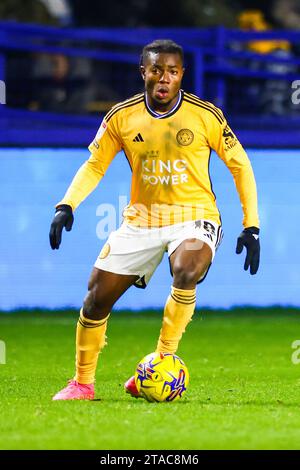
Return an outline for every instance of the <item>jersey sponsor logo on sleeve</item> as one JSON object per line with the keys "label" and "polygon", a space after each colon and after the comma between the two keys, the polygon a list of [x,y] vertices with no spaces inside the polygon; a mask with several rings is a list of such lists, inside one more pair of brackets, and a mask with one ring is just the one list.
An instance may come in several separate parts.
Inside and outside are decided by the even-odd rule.
{"label": "jersey sponsor logo on sleeve", "polygon": [[189,129],[182,129],[177,133],[176,138],[177,142],[181,145],[183,146],[187,146],[191,144],[192,143],[194,139],[194,135],[192,131]]}
{"label": "jersey sponsor logo on sleeve", "polygon": [[102,138],[104,134],[107,129],[107,125],[104,120],[103,120],[98,130],[94,140],[94,144],[97,148],[99,148],[99,144],[98,147],[97,147],[96,143]]}
{"label": "jersey sponsor logo on sleeve", "polygon": [[223,129],[223,133],[222,134],[224,139],[225,147],[225,151],[227,151],[234,147],[237,143],[238,142],[236,137],[228,125],[225,125],[227,126]]}
{"label": "jersey sponsor logo on sleeve", "polygon": [[94,140],[93,139],[93,144],[95,148],[99,149],[99,143],[98,143],[101,139],[107,128],[107,125],[104,120],[103,120],[98,130]]}

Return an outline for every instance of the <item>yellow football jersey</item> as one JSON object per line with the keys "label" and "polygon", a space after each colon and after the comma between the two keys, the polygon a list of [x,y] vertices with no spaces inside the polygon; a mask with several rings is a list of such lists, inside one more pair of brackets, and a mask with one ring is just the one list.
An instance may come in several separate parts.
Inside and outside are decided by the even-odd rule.
{"label": "yellow football jersey", "polygon": [[212,104],[181,90],[176,105],[167,113],[161,115],[150,108],[145,94],[139,94],[113,107],[104,118],[95,138],[89,147],[92,155],[79,170],[65,196],[58,204],[70,204],[74,210],[84,198],[96,187],[116,154],[123,149],[131,168],[132,176],[130,202],[124,212],[124,218],[128,223],[144,227],[162,226],[189,220],[195,220],[203,218],[220,223],[220,217],[212,187],[209,172],[210,155],[213,148],[232,173],[239,193],[244,213],[244,227],[259,226],[257,208],[256,185],[251,165],[246,153],[226,121],[222,112]]}

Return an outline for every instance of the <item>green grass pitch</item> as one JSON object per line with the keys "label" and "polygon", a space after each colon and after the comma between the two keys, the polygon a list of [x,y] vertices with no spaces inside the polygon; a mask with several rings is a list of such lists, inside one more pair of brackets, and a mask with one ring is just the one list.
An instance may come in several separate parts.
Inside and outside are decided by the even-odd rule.
{"label": "green grass pitch", "polygon": [[175,403],[148,403],[141,399],[135,399],[124,393],[122,384],[133,373],[135,365],[141,357],[154,350],[161,322],[161,314],[154,312],[133,313],[117,312],[111,315],[108,330],[108,345],[101,354],[97,371],[96,400],[89,402],[52,402],[51,397],[66,384],[67,379],[72,378],[74,370],[74,335],[78,312],[24,312],[0,315],[0,339],[6,344],[6,364],[0,364],[0,449],[142,449],[146,450],[171,449],[175,450],[228,449],[300,449],[300,366],[292,363],[292,343],[300,337],[300,311],[291,309],[244,309],[228,311],[196,313],[183,338],[178,353],[185,361],[189,369],[191,380],[186,397]]}

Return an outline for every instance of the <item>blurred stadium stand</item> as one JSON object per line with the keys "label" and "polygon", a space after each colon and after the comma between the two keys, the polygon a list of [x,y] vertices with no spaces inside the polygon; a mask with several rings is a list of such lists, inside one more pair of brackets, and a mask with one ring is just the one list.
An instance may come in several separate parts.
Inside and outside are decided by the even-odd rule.
{"label": "blurred stadium stand", "polygon": [[[6,83],[6,105],[0,105],[0,145],[41,146],[87,146],[92,139],[104,114],[113,104],[141,91],[144,87],[138,71],[139,56],[143,45],[157,38],[171,38],[183,46],[186,54],[187,73],[183,83],[184,88],[221,107],[244,145],[255,147],[299,147],[300,105],[292,103],[292,82],[298,80],[300,60],[298,55],[300,40],[300,31],[246,31],[227,29],[221,26],[201,29],[191,28],[142,28],[138,29],[120,28],[62,28],[1,21],[0,26],[0,79]],[[267,43],[275,46],[261,52],[259,46]],[[288,47],[280,46],[288,43]]]}

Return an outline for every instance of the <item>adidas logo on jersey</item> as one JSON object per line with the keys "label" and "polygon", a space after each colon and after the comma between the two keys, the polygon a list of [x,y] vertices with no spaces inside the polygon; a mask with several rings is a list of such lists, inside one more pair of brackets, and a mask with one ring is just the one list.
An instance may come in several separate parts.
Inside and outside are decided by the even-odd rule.
{"label": "adidas logo on jersey", "polygon": [[133,140],[133,142],[144,142],[144,140],[141,134],[139,132]]}

